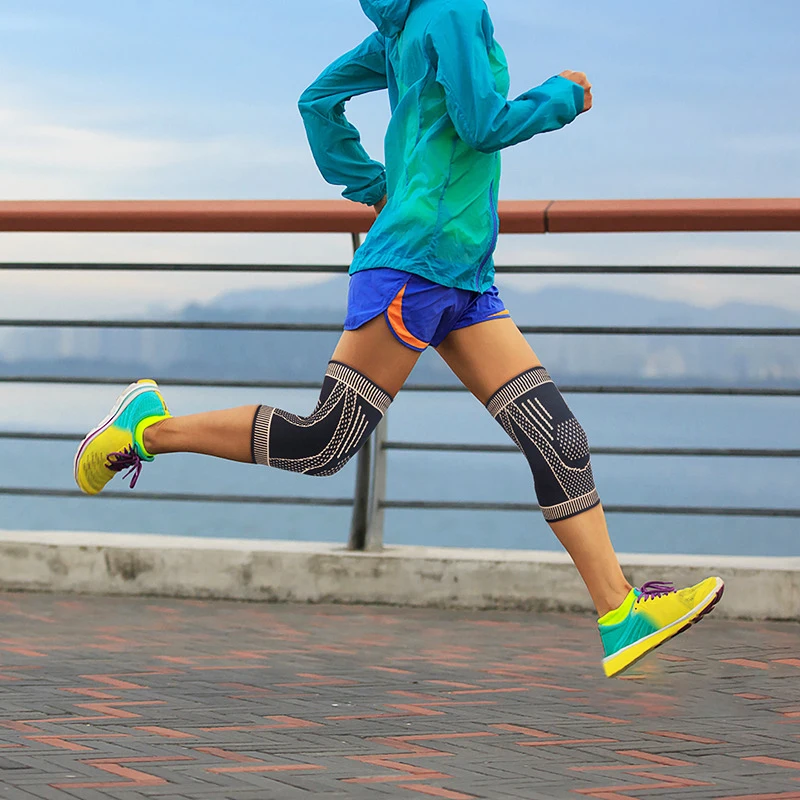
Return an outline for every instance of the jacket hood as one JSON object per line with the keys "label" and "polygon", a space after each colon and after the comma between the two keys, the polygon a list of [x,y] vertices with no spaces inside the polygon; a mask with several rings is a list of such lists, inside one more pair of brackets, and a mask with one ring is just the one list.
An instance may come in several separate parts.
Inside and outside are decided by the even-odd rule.
{"label": "jacket hood", "polygon": [[360,0],[362,8],[367,17],[375,24],[381,34],[387,37],[394,37],[403,30],[411,7],[412,0]]}

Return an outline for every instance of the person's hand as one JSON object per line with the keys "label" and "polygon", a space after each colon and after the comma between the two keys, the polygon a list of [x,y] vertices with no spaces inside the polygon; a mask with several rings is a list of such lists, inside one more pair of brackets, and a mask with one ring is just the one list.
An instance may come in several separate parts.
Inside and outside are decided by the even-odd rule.
{"label": "person's hand", "polygon": [[589,81],[585,73],[568,70],[561,73],[559,75],[583,87],[584,89],[584,107],[582,113],[591,109],[593,104],[592,85]]}
{"label": "person's hand", "polygon": [[376,216],[377,217],[381,212],[386,205],[387,201],[387,196],[384,196],[380,201],[373,206]]}

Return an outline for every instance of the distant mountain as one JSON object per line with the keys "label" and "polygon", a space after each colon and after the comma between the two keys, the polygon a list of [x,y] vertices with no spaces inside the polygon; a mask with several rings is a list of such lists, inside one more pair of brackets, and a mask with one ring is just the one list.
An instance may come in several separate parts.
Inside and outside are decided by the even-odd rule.
{"label": "distant mountain", "polygon": [[[565,325],[681,325],[767,327],[800,327],[800,313],[790,311],[767,305],[731,303],[710,309],[684,302],[659,300],[638,295],[568,286],[543,288],[532,292],[501,286],[501,296],[519,324]],[[264,289],[226,293],[204,307],[198,306],[193,308],[223,312],[262,311],[271,315],[287,310],[316,312],[331,311],[343,316],[347,301],[347,276],[337,276],[320,284],[282,290]]]}
{"label": "distant mountain", "polygon": [[[284,332],[124,331],[18,330],[0,340],[0,373],[128,375],[132,371],[187,378],[319,380],[338,336],[334,334]],[[578,336],[552,335],[534,337],[532,342],[541,359],[561,381],[615,382],[628,381],[769,385],[796,385],[800,378],[800,350],[795,339],[772,337]],[[522,325],[582,325],[800,327],[800,314],[764,305],[732,303],[714,309],[615,292],[572,287],[550,287],[529,293],[505,286],[501,292],[516,322]],[[347,298],[347,277],[342,275],[304,287],[247,290],[227,293],[204,305],[190,304],[177,316],[181,321],[294,322],[343,322]],[[424,356],[414,375],[417,380],[446,380],[450,373],[433,352]]]}
{"label": "distant mountain", "polygon": [[348,276],[342,275],[333,277],[323,282],[306,286],[283,289],[261,289],[236,291],[221,295],[207,306],[221,312],[237,312],[243,309],[257,309],[270,312],[285,310],[305,311],[324,310],[335,311],[343,315],[347,303],[348,285]]}

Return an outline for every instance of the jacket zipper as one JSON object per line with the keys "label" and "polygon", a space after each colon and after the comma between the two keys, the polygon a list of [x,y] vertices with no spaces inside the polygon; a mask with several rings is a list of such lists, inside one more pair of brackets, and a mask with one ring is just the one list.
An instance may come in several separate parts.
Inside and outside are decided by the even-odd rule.
{"label": "jacket zipper", "polygon": [[494,188],[494,181],[490,187],[490,212],[492,216],[493,230],[491,242],[488,250],[479,267],[476,279],[476,291],[480,291],[484,269],[490,260],[498,242],[499,234],[499,219],[497,211],[495,207]]}

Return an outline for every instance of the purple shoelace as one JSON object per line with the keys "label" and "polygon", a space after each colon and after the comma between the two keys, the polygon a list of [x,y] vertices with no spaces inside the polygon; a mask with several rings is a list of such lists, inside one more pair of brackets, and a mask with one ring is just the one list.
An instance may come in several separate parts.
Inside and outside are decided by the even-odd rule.
{"label": "purple shoelace", "polygon": [[641,594],[638,599],[642,600],[646,600],[670,594],[676,592],[674,584],[666,582],[653,581],[643,584],[640,590]]}
{"label": "purple shoelace", "polygon": [[135,488],[142,470],[142,459],[136,451],[134,446],[130,446],[123,451],[110,454],[107,459],[107,467],[112,471],[116,473],[122,472],[128,470],[123,477],[123,479],[127,478],[132,475],[130,486],[131,489]]}

